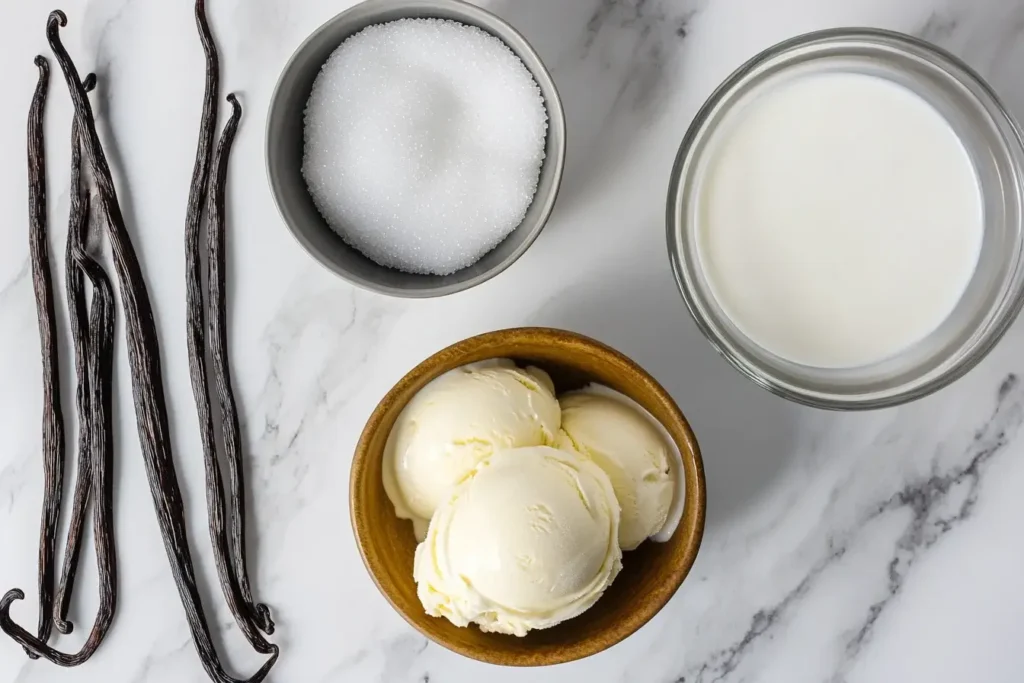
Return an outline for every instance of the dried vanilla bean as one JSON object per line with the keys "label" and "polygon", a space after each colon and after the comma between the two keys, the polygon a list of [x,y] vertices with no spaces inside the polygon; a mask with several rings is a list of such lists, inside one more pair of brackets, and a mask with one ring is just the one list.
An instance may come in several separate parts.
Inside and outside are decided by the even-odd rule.
{"label": "dried vanilla bean", "polygon": [[[69,554],[66,558],[57,600],[52,602],[52,613],[47,609],[46,620],[70,632],[70,624],[63,622],[78,559],[82,520],[90,493],[94,498],[94,522],[100,589],[100,607],[94,628],[80,651],[70,655],[59,652],[45,644],[48,636],[34,636],[14,622],[9,615],[11,603],[24,598],[24,592],[17,589],[8,592],[0,601],[0,628],[25,648],[34,659],[40,656],[63,666],[76,666],[88,660],[100,645],[109,629],[116,607],[116,554],[113,536],[112,484],[110,476],[112,453],[111,391],[113,347],[113,293],[108,279],[99,264],[85,254],[82,244],[88,219],[88,201],[80,193],[80,155],[73,152],[71,207],[68,243],[68,286],[78,385],[78,409],[80,421],[79,458],[81,469],[76,487],[75,507],[69,539]],[[88,274],[94,288],[92,316],[88,322],[83,284],[79,269]],[[40,143],[41,112],[35,105],[29,140]],[[41,56],[36,59],[43,81],[48,70],[47,62]],[[91,74],[86,80],[90,90],[95,79]],[[73,124],[72,139],[77,147],[78,138]],[[35,148],[41,155],[41,143]],[[88,331],[82,329],[88,323]]]}
{"label": "dried vanilla bean", "polygon": [[241,107],[235,95],[230,93],[227,98],[232,107],[232,113],[225,127],[215,155],[211,172],[208,202],[208,265],[210,349],[220,407],[224,449],[227,462],[230,499],[232,504],[230,534],[231,550],[238,584],[246,604],[250,608],[259,628],[269,635],[275,630],[268,606],[261,604],[254,605],[249,587],[245,533],[244,466],[242,460],[240,423],[234,394],[228,357],[225,222],[226,188],[228,160],[241,115]]}
{"label": "dried vanilla bean", "polygon": [[[159,344],[151,304],[139,261],[135,252],[121,212],[110,170],[96,128],[92,109],[75,66],[60,39],[59,28],[68,22],[64,13],[58,10],[51,13],[47,25],[47,36],[52,50],[64,73],[83,135],[83,150],[93,172],[101,211],[106,223],[116,271],[120,282],[135,406],[142,450],[161,533],[194,641],[204,668],[211,679],[220,683],[235,683],[235,679],[226,674],[213,644],[197,586],[187,535],[183,502],[174,467],[159,351]],[[258,683],[264,680],[277,659],[277,648],[273,646],[273,655],[248,681]],[[9,606],[0,601],[0,620],[4,617]]]}
{"label": "dried vanilla bean", "polygon": [[[237,501],[242,494],[241,477],[234,461],[229,461],[232,504],[229,535],[229,522],[223,478],[219,462],[209,390],[210,379],[206,361],[206,332],[204,316],[206,309],[202,284],[200,236],[202,209],[207,192],[217,113],[217,94],[219,87],[219,58],[205,13],[204,0],[197,0],[195,7],[196,22],[206,57],[206,81],[198,147],[191,184],[186,214],[185,242],[186,302],[186,332],[191,381],[197,408],[205,467],[208,522],[216,567],[223,594],[240,629],[256,651],[262,654],[272,654],[273,648],[259,633],[258,628],[272,633],[273,625],[266,606],[253,606],[244,559],[235,552],[240,521],[235,512],[243,506]],[[224,314],[213,309],[210,313],[212,326],[214,317]],[[233,132],[237,124],[237,116],[228,125]]]}
{"label": "dried vanilla bean", "polygon": [[[43,365],[43,425],[42,448],[44,475],[44,492],[39,549],[39,571],[38,578],[39,604],[38,639],[45,644],[52,631],[52,614],[56,553],[56,538],[62,501],[65,437],[60,392],[59,361],[56,334],[56,317],[48,251],[45,161],[43,118],[49,79],[49,64],[41,55],[34,58],[39,74],[30,109],[28,123],[29,210],[29,237],[32,277],[37,311]],[[35,658],[34,653],[27,648],[28,656]]]}
{"label": "dried vanilla bean", "polygon": [[[188,199],[185,228],[186,329],[186,333],[191,382],[197,408],[205,468],[208,521],[217,572],[222,591],[228,598],[237,595],[237,588],[232,579],[226,532],[226,510],[222,477],[217,458],[214,424],[208,389],[208,373],[206,369],[204,307],[201,272],[200,236],[202,208],[214,138],[214,126],[217,116],[217,96],[219,73],[218,58],[206,20],[203,1],[196,2],[196,18],[206,55],[206,80],[198,148]],[[231,604],[232,612],[238,617],[235,604]]]}
{"label": "dried vanilla bean", "polygon": [[[77,476],[63,566],[54,601],[53,618],[55,628],[64,635],[73,632],[73,625],[67,618],[81,551],[81,540],[92,483],[89,421],[91,417],[87,351],[88,340],[88,312],[84,282],[85,272],[77,251],[84,252],[88,219],[88,199],[81,185],[81,148],[77,120],[73,120],[71,130],[71,154],[70,211],[65,261],[67,298],[69,307],[70,331],[73,342],[77,385],[76,402],[79,428]],[[95,74],[89,74],[82,84],[87,92],[92,91],[96,81]]]}

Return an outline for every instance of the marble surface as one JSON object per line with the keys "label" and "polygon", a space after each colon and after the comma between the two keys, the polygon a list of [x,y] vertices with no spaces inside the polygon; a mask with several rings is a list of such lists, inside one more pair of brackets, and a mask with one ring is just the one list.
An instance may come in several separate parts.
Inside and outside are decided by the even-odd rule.
{"label": "marble surface", "polygon": [[[987,77],[1019,116],[1024,116],[1024,3],[1012,0],[488,0],[486,4],[521,29],[548,62],[565,100],[571,142],[563,191],[549,226],[534,247],[504,275],[469,292],[436,301],[409,302],[365,294],[332,277],[302,253],[279,221],[263,172],[263,119],[277,74],[294,46],[350,0],[209,0],[222,55],[224,87],[239,91],[246,107],[230,178],[231,348],[251,456],[256,596],[274,607],[283,654],[272,681],[419,683],[613,682],[1020,681],[1024,664],[1024,542],[1018,526],[1024,514],[1024,381],[1024,327],[1019,323],[984,363],[952,387],[908,407],[867,414],[833,414],[798,408],[741,380],[699,335],[675,290],[664,251],[663,209],[670,163],[692,114],[717,83],[754,52],[802,31],[841,25],[878,25],[929,38],[960,55]],[[709,500],[707,534],[692,574],[665,610],[627,642],[585,661],[535,672],[493,668],[452,655],[412,631],[375,590],[357,555],[346,514],[349,457],[362,423],[385,390],[417,361],[446,344],[492,328],[536,323],[588,332],[636,358],[668,387],[690,418],[704,448]],[[198,124],[203,65],[189,1],[67,0],[67,41],[81,68],[100,72],[99,108],[128,221],[142,256],[158,316],[178,467],[186,492],[192,544],[232,671],[248,675],[259,667],[220,600],[209,552],[200,450],[184,342],[183,216]],[[41,490],[39,353],[26,241],[25,118],[35,77],[32,56],[45,53],[46,2],[8,2],[2,11],[0,53],[6,91],[0,105],[0,199],[5,217],[0,246],[0,591],[23,586],[31,597],[14,608],[20,623],[34,625],[35,560]],[[0,682],[176,682],[205,680],[191,643],[155,522],[129,399],[127,361],[121,339],[118,354],[116,503],[122,602],[109,640],[89,664],[70,673],[25,658],[19,648],[0,638]],[[69,101],[61,84],[53,86],[47,121],[53,245],[62,254],[66,220]],[[73,610],[75,622],[90,623],[95,609],[94,564],[89,558]],[[55,641],[76,650],[81,634]]]}

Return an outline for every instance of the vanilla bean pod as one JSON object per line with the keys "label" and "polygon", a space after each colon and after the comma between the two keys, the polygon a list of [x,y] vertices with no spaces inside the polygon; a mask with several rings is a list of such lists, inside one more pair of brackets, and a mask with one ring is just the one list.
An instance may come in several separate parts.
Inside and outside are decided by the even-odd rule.
{"label": "vanilla bean pod", "polygon": [[[205,469],[208,522],[216,567],[222,591],[239,628],[256,651],[262,654],[271,654],[275,649],[260,635],[259,629],[272,633],[273,625],[266,606],[253,606],[244,559],[237,554],[238,498],[244,495],[239,474],[233,461],[229,461],[232,505],[229,536],[229,523],[223,476],[219,462],[209,388],[211,382],[206,362],[207,349],[204,293],[202,287],[200,232],[204,199],[207,194],[217,114],[217,95],[219,87],[219,58],[205,13],[205,1],[197,0],[195,7],[196,22],[206,57],[206,80],[198,146],[186,212],[185,241],[186,303],[186,332],[191,381],[198,414]],[[215,317],[224,311],[210,310],[211,327]],[[237,125],[237,116],[228,125],[232,132]]]}
{"label": "vanilla bean pod", "polygon": [[244,618],[237,613],[237,587],[233,580],[228,552],[223,480],[217,458],[214,424],[208,389],[208,374],[206,366],[204,304],[201,276],[200,234],[203,203],[214,139],[214,128],[217,117],[217,91],[219,83],[218,57],[205,16],[204,4],[201,0],[195,5],[196,19],[206,56],[206,80],[197,154],[189,192],[185,224],[186,333],[191,383],[197,409],[205,469],[208,522],[217,572],[222,590],[237,621],[242,622]]}
{"label": "vanilla bean pod", "polygon": [[253,605],[248,576],[245,536],[245,502],[244,473],[241,450],[241,432],[237,406],[234,395],[229,362],[227,324],[225,217],[227,170],[230,153],[242,112],[236,96],[230,93],[227,98],[232,108],[232,113],[225,127],[213,160],[208,193],[208,266],[210,350],[219,401],[225,457],[227,461],[230,498],[232,503],[230,533],[231,548],[239,587],[246,602],[252,609],[260,629],[269,634],[273,634],[274,626],[268,607],[262,604]]}
{"label": "vanilla bean pod", "polygon": [[[86,641],[77,653],[69,654],[57,651],[12,621],[9,612],[13,602],[24,598],[24,593],[17,589],[10,591],[0,599],[0,628],[17,642],[37,656],[64,667],[78,666],[89,660],[102,643],[110,629],[117,608],[117,571],[114,532],[112,467],[113,463],[112,408],[112,382],[115,302],[111,283],[101,265],[83,249],[75,238],[72,249],[72,257],[75,263],[89,278],[93,287],[93,297],[88,326],[87,361],[87,383],[89,387],[89,415],[81,428],[88,431],[89,455],[88,460],[93,502],[93,518],[99,586],[99,606],[95,622]],[[83,214],[88,215],[88,201],[84,200]]]}
{"label": "vanilla bean pod", "polygon": [[[141,269],[120,209],[110,169],[97,132],[92,109],[75,66],[60,39],[59,28],[68,22],[64,13],[57,9],[50,14],[47,24],[47,38],[65,77],[83,135],[83,150],[93,172],[101,210],[105,219],[117,274],[120,282],[135,406],[142,450],[158,521],[172,570],[201,662],[210,678],[219,683],[236,683],[224,671],[213,643],[197,586],[187,535],[183,502],[174,466],[157,336],[152,307]],[[277,659],[277,651],[248,681],[258,683],[264,680]],[[0,617],[4,607],[0,603]]]}
{"label": "vanilla bean pod", "polygon": [[[89,215],[87,197],[81,183],[81,145],[77,120],[73,119],[71,130],[71,164],[69,224],[65,259],[66,283],[71,335],[73,341],[77,384],[76,401],[79,428],[77,477],[62,570],[55,595],[53,614],[54,626],[62,635],[73,632],[73,624],[67,620],[81,549],[81,541],[92,484],[89,421],[91,417],[87,351],[88,339],[88,311],[84,281],[85,273],[82,263]],[[96,81],[95,74],[89,74],[82,84],[87,92],[92,91]]]}
{"label": "vanilla bean pod", "polygon": [[[56,541],[63,491],[63,475],[65,452],[65,434],[60,392],[59,360],[56,336],[56,318],[47,239],[47,208],[43,119],[49,80],[49,64],[42,56],[37,56],[34,62],[40,72],[31,103],[28,122],[29,210],[29,236],[31,267],[42,354],[43,380],[43,422],[42,449],[44,476],[44,493],[40,535],[38,584],[39,602],[38,639],[45,644],[52,631],[52,614],[56,556]],[[36,655],[27,648],[28,655],[34,659]]]}

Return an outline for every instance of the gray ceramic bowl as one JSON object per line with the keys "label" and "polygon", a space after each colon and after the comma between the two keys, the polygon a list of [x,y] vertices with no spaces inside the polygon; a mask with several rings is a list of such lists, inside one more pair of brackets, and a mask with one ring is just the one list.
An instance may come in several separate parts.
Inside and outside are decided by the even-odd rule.
{"label": "gray ceramic bowl", "polygon": [[[458,0],[368,0],[342,13],[321,26],[295,51],[281,74],[271,101],[266,134],[266,163],[271,188],[282,217],[302,246],[319,262],[349,282],[380,293],[403,297],[430,297],[451,294],[478,285],[506,269],[525,252],[541,232],[554,205],[562,176],[565,152],[565,118],[556,86],[541,60],[522,35],[494,14]],[[530,70],[544,97],[549,119],[545,159],[539,179],[537,194],[522,223],[502,242],[475,264],[448,276],[415,275],[380,266],[345,244],[322,218],[309,195],[301,171],[303,152],[303,113],[315,78],[328,57],[346,38],[370,25],[399,19],[428,17],[448,19],[479,27],[504,41]]]}

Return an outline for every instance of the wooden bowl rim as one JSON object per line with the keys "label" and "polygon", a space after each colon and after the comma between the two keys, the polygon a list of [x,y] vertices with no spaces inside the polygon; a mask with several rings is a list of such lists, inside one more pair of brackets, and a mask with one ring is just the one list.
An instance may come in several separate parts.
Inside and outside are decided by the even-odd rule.
{"label": "wooden bowl rim", "polygon": [[[701,453],[695,436],[687,420],[670,394],[653,376],[624,354],[588,336],[565,330],[543,327],[518,327],[497,330],[473,336],[450,345],[430,355],[402,377],[382,398],[368,419],[357,443],[351,467],[349,496],[350,518],[358,549],[366,569],[377,588],[396,612],[425,637],[453,652],[484,663],[509,666],[546,666],[579,660],[601,652],[626,639],[652,619],[672,598],[692,568],[703,537],[706,513],[706,485]],[[389,413],[396,418],[404,404],[397,409],[391,408],[395,396],[408,393],[409,398],[437,376],[466,363],[451,366],[435,363],[439,355],[461,358],[486,346],[533,343],[540,337],[549,340],[555,345],[580,345],[631,373],[650,388],[655,398],[677,423],[683,436],[683,443],[676,442],[682,457],[687,495],[682,520],[676,532],[685,534],[682,560],[666,571],[666,581],[647,595],[611,629],[591,637],[526,660],[511,653],[464,646],[424,627],[410,614],[395,600],[379,578],[379,559],[368,551],[369,530],[364,528],[357,504],[362,496],[360,484],[369,461],[369,447],[374,434],[382,428],[390,430],[395,423],[386,424]],[[681,526],[688,519],[692,520],[688,528]]]}

